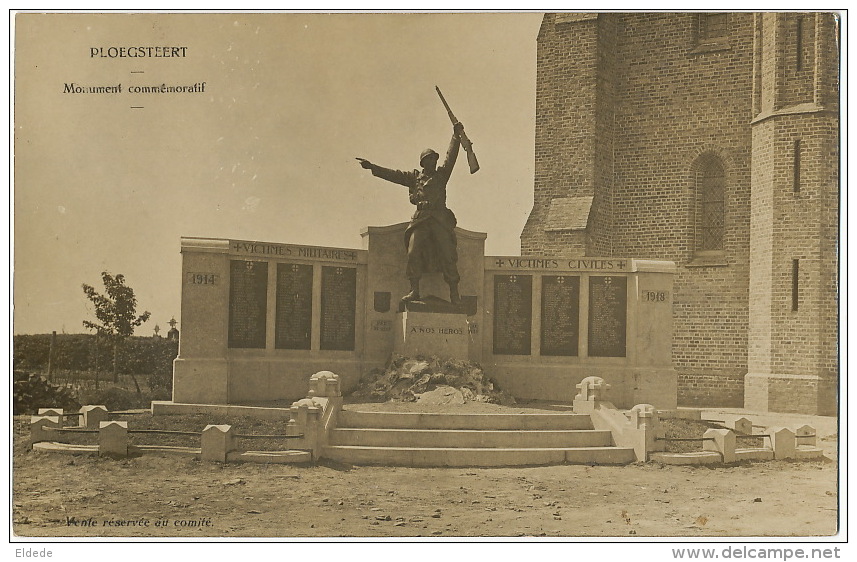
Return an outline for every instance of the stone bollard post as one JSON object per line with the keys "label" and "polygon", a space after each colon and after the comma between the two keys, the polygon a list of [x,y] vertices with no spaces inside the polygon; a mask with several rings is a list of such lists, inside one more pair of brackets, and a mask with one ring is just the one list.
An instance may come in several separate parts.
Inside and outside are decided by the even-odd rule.
{"label": "stone bollard post", "polygon": [[637,404],[629,412],[631,425],[640,433],[639,446],[634,447],[638,460],[647,461],[649,452],[664,450],[665,446],[665,442],[658,439],[664,437],[664,432],[661,430],[658,412],[652,404]]}
{"label": "stone bollard post", "polygon": [[774,459],[778,460],[782,459],[795,458],[796,442],[795,433],[787,428],[781,427],[772,427],[767,430],[770,437],[771,444],[774,454]]}
{"label": "stone bollard post", "polygon": [[601,377],[590,376],[583,379],[576,387],[580,392],[574,397],[573,406],[574,413],[591,413],[598,402],[606,400],[606,394],[610,387]]}
{"label": "stone bollard post", "polygon": [[808,425],[804,425],[796,429],[795,434],[796,442],[796,446],[805,446],[816,447],[817,440],[816,429]]}
{"label": "stone bollard post", "polygon": [[57,416],[49,416],[39,415],[37,416],[31,416],[30,423],[30,441],[31,445],[35,443],[46,441],[56,441],[59,433],[51,431],[45,428],[62,428],[61,418]]}
{"label": "stone bollard post", "polygon": [[737,457],[735,453],[736,447],[736,435],[732,430],[726,429],[708,429],[702,436],[707,439],[703,441],[703,450],[719,452],[724,463],[728,463],[735,462]]}
{"label": "stone bollard post", "polygon": [[65,422],[64,409],[60,408],[38,408],[37,415],[41,416],[45,416],[58,417],[60,422],[60,426],[58,427],[63,427],[67,425]]}
{"label": "stone bollard post", "polygon": [[201,443],[201,460],[220,462],[227,462],[228,453],[236,449],[234,433],[232,426],[228,425],[207,425],[202,432]]}
{"label": "stone bollard post", "polygon": [[291,419],[286,428],[293,431],[296,430],[298,434],[303,433],[304,437],[301,441],[302,446],[312,450],[313,454],[313,458],[315,461],[320,453],[319,430],[319,426],[321,415],[321,403],[310,397],[294,402],[291,406]]}
{"label": "stone bollard post", "polygon": [[82,427],[89,429],[99,429],[101,421],[108,421],[108,411],[105,405],[85,405],[78,410],[81,413],[79,425]]}
{"label": "stone bollard post", "polygon": [[128,424],[124,421],[104,421],[99,423],[99,456],[122,457],[127,457],[129,444],[128,433]]}
{"label": "stone bollard post", "polygon": [[739,417],[731,422],[731,424],[729,424],[736,433],[736,434],[749,435],[753,434],[753,429],[752,422],[745,417]]}
{"label": "stone bollard post", "polygon": [[297,436],[301,434],[300,429],[296,420],[290,419],[286,425],[286,429],[285,434],[288,436]]}

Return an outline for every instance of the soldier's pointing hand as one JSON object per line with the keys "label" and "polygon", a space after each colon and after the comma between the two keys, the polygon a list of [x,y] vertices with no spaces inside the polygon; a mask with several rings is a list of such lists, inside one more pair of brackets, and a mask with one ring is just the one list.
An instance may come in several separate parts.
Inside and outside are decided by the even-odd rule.
{"label": "soldier's pointing hand", "polygon": [[355,159],[360,162],[360,164],[364,169],[368,169],[372,168],[373,164],[369,161],[365,159],[359,157]]}

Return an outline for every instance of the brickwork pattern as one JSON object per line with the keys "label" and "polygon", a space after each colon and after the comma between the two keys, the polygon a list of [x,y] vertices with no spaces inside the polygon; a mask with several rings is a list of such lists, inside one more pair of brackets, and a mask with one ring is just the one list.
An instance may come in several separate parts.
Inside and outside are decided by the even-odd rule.
{"label": "brickwork pattern", "polygon": [[616,55],[618,43],[617,30],[618,16],[614,14],[603,14],[599,19],[599,25],[597,41],[598,51],[598,65],[595,125],[596,158],[594,162],[595,191],[589,226],[587,243],[589,255],[613,255],[613,238],[602,234],[614,230],[614,157],[616,146],[616,132],[615,123],[617,112],[617,92],[620,80],[617,71]]}
{"label": "brickwork pattern", "polygon": [[[771,336],[773,340],[769,365],[770,373],[810,373],[831,376],[830,365],[823,367],[825,342],[836,341],[836,334],[825,327],[833,328],[833,322],[827,325],[819,322],[819,310],[829,309],[830,302],[824,302],[836,293],[821,288],[826,283],[822,272],[837,260],[824,251],[828,243],[822,241],[822,230],[830,231],[830,225],[823,225],[821,204],[827,199],[824,192],[830,187],[818,181],[827,163],[820,157],[830,135],[836,136],[836,119],[824,119],[812,113],[776,118],[774,126],[768,128],[774,136],[770,141],[774,155],[772,184],[774,212],[769,227],[776,242],[773,249],[770,293],[771,297]],[[798,194],[793,191],[794,158],[790,155],[796,138],[801,138],[801,188]],[[793,288],[793,262],[799,259],[798,292],[798,310],[792,310]],[[826,213],[828,220],[835,218]]]}
{"label": "brickwork pattern", "polygon": [[816,411],[823,415],[834,415],[835,411],[830,406],[836,403],[835,396],[831,395],[831,391],[835,392],[832,385],[821,382],[813,378],[774,378],[769,381],[768,394],[768,406],[770,410],[781,412],[800,412]]}
{"label": "brickwork pattern", "polygon": [[744,378],[742,374],[731,375],[715,374],[699,374],[693,375],[678,373],[678,403],[684,406],[693,407],[705,407],[715,403],[722,407],[744,407]]}
{"label": "brickwork pattern", "polygon": [[749,326],[748,370],[752,373],[761,373],[770,372],[771,340],[771,327],[770,316],[772,308],[772,295],[770,289],[772,282],[773,242],[771,226],[773,219],[773,144],[769,139],[773,137],[773,122],[763,122],[753,127],[753,141],[758,148],[754,154],[752,165],[753,169],[752,216],[750,228],[750,234],[752,242],[750,260],[754,265],[753,273],[750,277],[750,288],[749,315],[756,320]]}

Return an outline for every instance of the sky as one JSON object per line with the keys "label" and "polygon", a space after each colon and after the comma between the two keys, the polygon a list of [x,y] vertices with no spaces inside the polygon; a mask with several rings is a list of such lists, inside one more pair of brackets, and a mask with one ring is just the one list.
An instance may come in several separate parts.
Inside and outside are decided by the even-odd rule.
{"label": "sky", "polygon": [[[434,88],[439,86],[473,142],[482,169],[471,176],[462,154],[448,186],[448,203],[464,229],[487,233],[486,255],[518,255],[520,234],[532,206],[533,188],[536,38],[542,15],[538,13],[460,14],[17,14],[14,31],[14,333],[84,333],[82,321],[95,316],[80,287],[84,282],[100,288],[100,272],[123,273],[138,298],[138,311],[149,310],[153,317],[135,333],[150,336],[156,324],[165,332],[173,315],[180,322],[181,236],[194,236],[350,248],[362,248],[361,229],[407,221],[413,211],[404,188],[374,177],[354,160],[358,156],[391,168],[413,169],[425,147],[444,153],[453,128]],[[186,57],[166,58],[91,57],[93,47],[182,46]],[[203,93],[138,94],[128,91],[133,86],[205,84]],[[122,86],[122,93],[66,93],[66,86]]]}

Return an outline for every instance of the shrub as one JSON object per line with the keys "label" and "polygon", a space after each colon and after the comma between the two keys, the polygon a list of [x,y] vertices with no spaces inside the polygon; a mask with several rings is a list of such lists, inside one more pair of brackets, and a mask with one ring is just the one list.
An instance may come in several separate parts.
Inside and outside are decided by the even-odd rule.
{"label": "shrub", "polygon": [[13,411],[15,415],[30,414],[36,414],[38,409],[48,407],[61,408],[72,411],[78,410],[80,405],[70,388],[51,384],[39,375],[22,371],[15,371],[13,387]]}
{"label": "shrub", "polygon": [[148,407],[150,403],[146,395],[138,395],[135,391],[114,386],[110,386],[97,390],[80,390],[78,396],[81,403],[102,405],[106,406],[109,411],[124,410]]}

